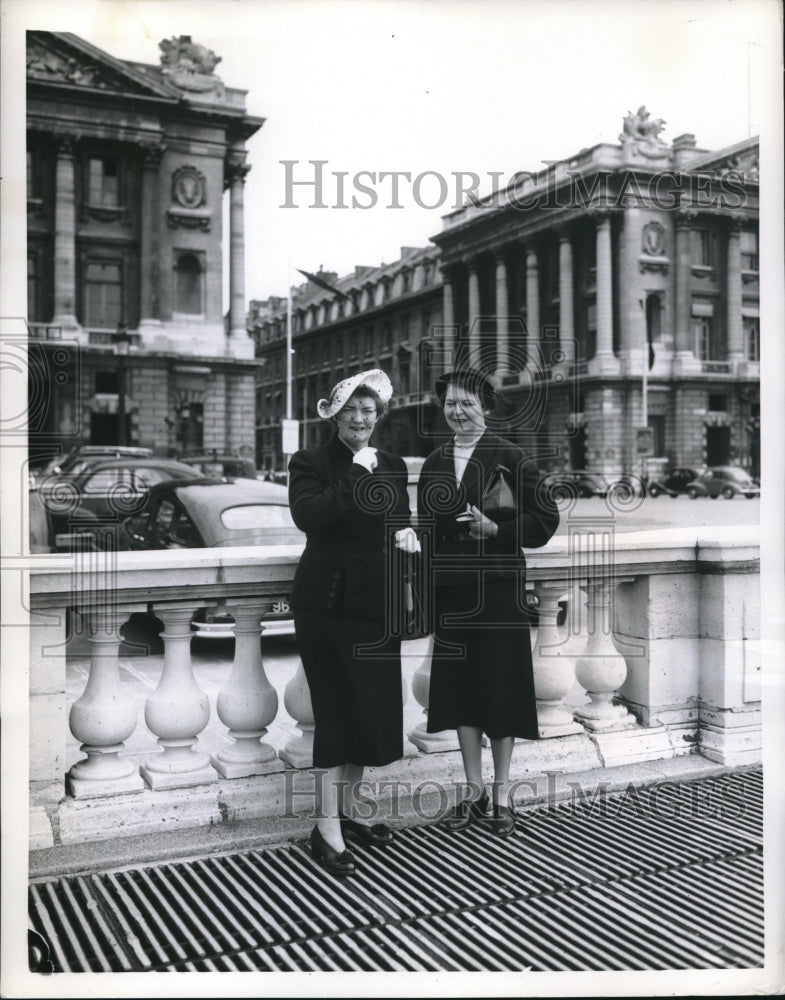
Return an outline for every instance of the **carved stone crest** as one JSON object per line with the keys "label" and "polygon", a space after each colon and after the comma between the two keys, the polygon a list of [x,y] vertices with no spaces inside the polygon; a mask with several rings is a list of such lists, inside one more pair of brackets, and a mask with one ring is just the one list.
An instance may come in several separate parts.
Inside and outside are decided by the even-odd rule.
{"label": "carved stone crest", "polygon": [[193,166],[184,166],[177,169],[172,175],[172,200],[183,207],[191,209],[200,207],[206,201],[206,181],[204,175]]}
{"label": "carved stone crest", "polygon": [[223,83],[214,73],[214,69],[221,60],[213,51],[200,44],[193,42],[189,34],[162,40],[159,44],[162,74],[168,81],[181,89],[196,92],[223,91]]}
{"label": "carved stone crest", "polygon": [[665,231],[663,225],[656,221],[650,221],[643,227],[642,234],[642,250],[645,254],[655,256],[663,256],[665,248]]}

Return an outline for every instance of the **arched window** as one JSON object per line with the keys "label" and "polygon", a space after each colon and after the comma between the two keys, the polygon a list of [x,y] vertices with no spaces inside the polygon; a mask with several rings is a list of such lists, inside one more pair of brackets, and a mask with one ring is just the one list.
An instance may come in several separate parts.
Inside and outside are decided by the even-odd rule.
{"label": "arched window", "polygon": [[176,268],[176,311],[185,314],[199,314],[203,313],[202,296],[202,267],[199,259],[194,253],[183,253],[178,258]]}

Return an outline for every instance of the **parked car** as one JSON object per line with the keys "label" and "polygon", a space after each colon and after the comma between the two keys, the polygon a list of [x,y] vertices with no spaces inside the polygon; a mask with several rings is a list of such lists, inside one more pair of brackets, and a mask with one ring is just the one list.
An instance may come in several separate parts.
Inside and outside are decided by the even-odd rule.
{"label": "parked car", "polygon": [[66,475],[77,475],[89,466],[105,461],[122,458],[143,458],[152,457],[153,453],[152,448],[132,446],[90,445],[75,447],[65,454],[52,457],[43,468],[31,471],[31,486],[41,485],[52,477],[60,477]]}
{"label": "parked car", "polygon": [[220,478],[240,478],[257,479],[258,476],[254,460],[213,451],[209,453],[182,456],[179,461],[193,468],[203,477]]}
{"label": "parked car", "polygon": [[700,470],[689,467],[676,467],[663,480],[651,480],[648,485],[649,496],[655,497],[665,494],[675,497],[686,492],[688,485],[699,477]]}
{"label": "parked car", "polygon": [[71,552],[78,546],[93,549],[110,549],[116,547],[117,528],[122,520],[145,507],[151,486],[169,480],[193,480],[201,477],[190,467],[173,460],[150,458],[120,458],[86,466],[82,471],[61,476],[49,475],[37,489],[38,498],[46,513],[50,551]]}
{"label": "parked car", "polygon": [[576,495],[580,498],[599,497],[604,497],[608,494],[609,484],[605,477],[600,474],[584,470],[561,470],[554,472],[548,473],[544,479],[550,490],[559,490]]}
{"label": "parked car", "polygon": [[715,498],[721,495],[727,499],[732,499],[739,495],[752,499],[760,496],[760,486],[755,483],[747,471],[741,467],[731,466],[718,466],[708,468],[686,486],[686,493],[692,499],[709,496]]}
{"label": "parked car", "polygon": [[[173,549],[261,545],[271,546],[304,545],[305,535],[295,525],[290,512],[287,488],[278,484],[246,479],[225,482],[208,479],[201,479],[191,482],[169,482],[153,487],[144,511],[125,520],[120,529],[120,546],[126,550]],[[212,609],[203,609],[194,616],[192,624],[197,636],[209,638],[231,638],[233,621],[229,615]],[[283,593],[274,599],[274,614],[265,619],[265,634],[293,634],[293,622],[287,594]]]}

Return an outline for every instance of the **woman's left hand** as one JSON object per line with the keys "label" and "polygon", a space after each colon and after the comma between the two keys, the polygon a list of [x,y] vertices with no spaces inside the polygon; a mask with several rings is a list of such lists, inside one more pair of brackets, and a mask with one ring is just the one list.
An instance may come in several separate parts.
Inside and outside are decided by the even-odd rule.
{"label": "woman's left hand", "polygon": [[395,534],[394,539],[395,545],[400,549],[410,554],[420,552],[420,543],[417,534],[411,527],[398,530]]}
{"label": "woman's left hand", "polygon": [[475,539],[494,538],[498,533],[498,527],[496,523],[489,518],[476,506],[472,504],[471,511],[474,519],[469,529],[470,536]]}

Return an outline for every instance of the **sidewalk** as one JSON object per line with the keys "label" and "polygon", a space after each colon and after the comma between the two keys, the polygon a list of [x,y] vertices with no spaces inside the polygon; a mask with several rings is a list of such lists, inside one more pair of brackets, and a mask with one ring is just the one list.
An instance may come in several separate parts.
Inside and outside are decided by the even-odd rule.
{"label": "sidewalk", "polygon": [[33,877],[30,888],[30,913],[45,971],[48,961],[54,971],[563,971],[759,969],[763,962],[762,769],[753,768],[658,782],[590,800],[551,801],[519,812],[515,834],[503,842],[479,826],[451,835],[434,823],[401,824],[390,847],[357,849],[359,874],[339,881],[313,864],[301,840],[277,846],[224,850],[205,848],[200,853],[145,865],[96,867],[81,875]]}

